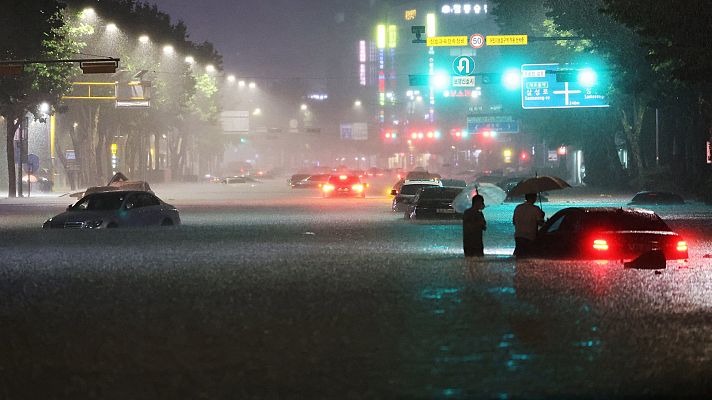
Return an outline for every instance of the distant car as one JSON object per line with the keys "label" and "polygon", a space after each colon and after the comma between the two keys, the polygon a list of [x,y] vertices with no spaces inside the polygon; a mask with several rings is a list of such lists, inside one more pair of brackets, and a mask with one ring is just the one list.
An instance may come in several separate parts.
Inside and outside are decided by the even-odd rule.
{"label": "distant car", "polygon": [[95,229],[144,226],[170,226],[179,225],[181,222],[178,210],[173,206],[164,202],[152,193],[144,191],[110,191],[90,194],[85,196],[76,203],[68,207],[66,211],[47,220],[42,227],[46,229],[60,228],[71,229]]}
{"label": "distant car", "polygon": [[688,259],[688,247],[683,238],[672,230],[656,213],[647,210],[599,207],[585,208],[573,207],[561,210],[553,215],[540,229],[532,249],[532,256],[548,258],[597,259],[606,260],[619,260],[632,259],[652,250],[661,250],[667,260]]}
{"label": "distant car", "polygon": [[421,170],[415,170],[407,173],[404,180],[431,180],[440,179],[441,177],[440,175],[435,173],[431,173],[427,171]]}
{"label": "distant car", "polygon": [[453,202],[456,196],[462,192],[462,188],[444,187],[424,187],[419,189],[404,215],[406,219],[416,220],[425,219],[461,219],[463,215],[456,212],[453,206]]}
{"label": "distant car", "polygon": [[407,211],[410,204],[419,189],[426,187],[442,187],[442,184],[440,180],[404,180],[399,189],[393,188],[390,194],[394,196],[392,202],[392,211],[397,212],[403,212]]}
{"label": "distant car", "polygon": [[232,177],[228,177],[222,178],[221,183],[226,184],[234,184],[255,183],[261,183],[261,182],[251,177],[247,176],[234,176]]}
{"label": "distant car", "polygon": [[320,189],[328,180],[331,174],[314,174],[308,176],[300,181],[293,184],[293,188],[310,189]]}
{"label": "distant car", "polygon": [[373,167],[368,169],[365,172],[365,176],[370,177],[380,177],[384,176],[385,172],[382,168]]}
{"label": "distant car", "polygon": [[287,181],[287,182],[292,188],[296,188],[297,184],[301,181],[309,177],[311,175],[309,174],[293,174]]}
{"label": "distant car", "polygon": [[628,204],[631,205],[674,205],[685,204],[684,200],[681,196],[671,192],[649,191],[644,191],[636,194]]}
{"label": "distant car", "polygon": [[358,197],[364,198],[366,195],[366,186],[357,175],[338,174],[336,175],[331,175],[326,183],[321,186],[323,197],[335,197],[339,196]]}

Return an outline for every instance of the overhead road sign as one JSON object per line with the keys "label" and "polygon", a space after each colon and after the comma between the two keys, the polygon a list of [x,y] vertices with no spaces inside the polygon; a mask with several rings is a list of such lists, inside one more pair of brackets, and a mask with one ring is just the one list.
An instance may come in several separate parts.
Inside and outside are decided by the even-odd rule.
{"label": "overhead road sign", "polygon": [[486,46],[511,46],[528,45],[528,35],[487,35],[486,38]]}
{"label": "overhead road sign", "polygon": [[573,68],[568,67],[564,68],[557,64],[525,64],[521,66],[522,92],[522,109],[560,108],[582,108],[591,107],[600,108],[609,106],[605,93],[605,88],[600,85],[587,87],[576,81],[557,79],[558,74],[568,75]]}
{"label": "overhead road sign", "polygon": [[473,57],[467,56],[459,56],[454,59],[452,67],[453,72],[457,75],[461,76],[465,76],[472,75],[475,70],[475,61]]}
{"label": "overhead road sign", "polygon": [[485,37],[481,34],[474,34],[470,36],[469,43],[472,48],[477,49],[482,48],[485,44]]}
{"label": "overhead road sign", "polygon": [[455,47],[463,47],[469,45],[469,36],[435,36],[433,37],[428,37],[426,40],[426,45],[432,47],[448,47],[446,46]]}
{"label": "overhead road sign", "polygon": [[498,133],[520,133],[520,121],[516,120],[510,115],[469,115],[467,118],[467,123],[468,131],[474,134],[485,131],[494,131]]}

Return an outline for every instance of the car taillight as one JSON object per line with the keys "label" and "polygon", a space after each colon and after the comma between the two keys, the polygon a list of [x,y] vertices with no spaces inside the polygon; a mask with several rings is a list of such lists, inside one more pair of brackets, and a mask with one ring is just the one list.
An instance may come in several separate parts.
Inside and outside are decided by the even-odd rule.
{"label": "car taillight", "polygon": [[684,252],[688,251],[688,246],[686,242],[687,241],[678,241],[677,243],[676,250],[680,252]]}
{"label": "car taillight", "polygon": [[352,190],[355,191],[360,192],[364,190],[364,188],[363,184],[356,184],[352,185]]}
{"label": "car taillight", "polygon": [[329,184],[325,184],[322,186],[322,190],[325,192],[333,191],[335,189],[334,185]]}
{"label": "car taillight", "polygon": [[609,250],[609,246],[606,240],[602,239],[597,239],[593,241],[593,249],[600,251],[605,251]]}

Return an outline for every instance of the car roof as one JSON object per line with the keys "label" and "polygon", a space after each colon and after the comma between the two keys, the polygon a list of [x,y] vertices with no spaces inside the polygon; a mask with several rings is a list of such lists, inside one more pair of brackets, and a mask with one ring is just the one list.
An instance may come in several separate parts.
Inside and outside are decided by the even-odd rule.
{"label": "car roof", "polygon": [[420,185],[427,184],[441,186],[442,182],[438,179],[432,179],[430,180],[404,180],[403,185],[417,184]]}

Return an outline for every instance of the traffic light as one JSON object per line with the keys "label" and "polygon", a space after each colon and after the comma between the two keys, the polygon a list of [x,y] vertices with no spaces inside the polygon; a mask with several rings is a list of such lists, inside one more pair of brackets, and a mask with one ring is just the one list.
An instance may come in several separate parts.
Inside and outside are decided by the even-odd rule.
{"label": "traffic light", "polygon": [[388,143],[392,143],[397,141],[399,136],[396,130],[391,129],[388,129],[384,130],[382,135],[384,142]]}

